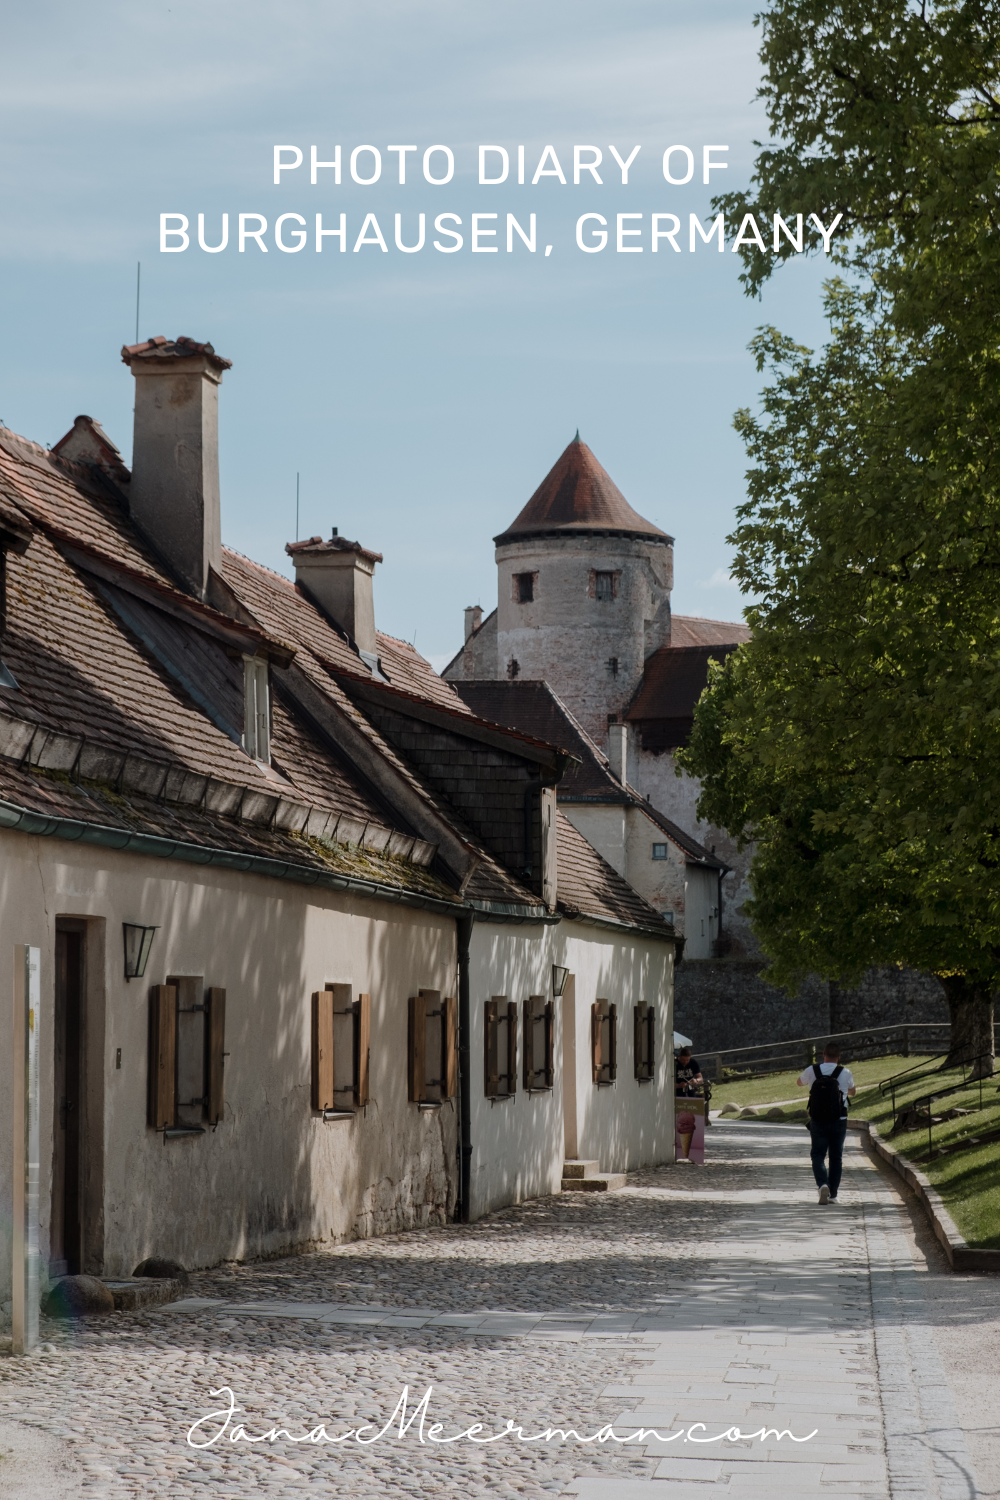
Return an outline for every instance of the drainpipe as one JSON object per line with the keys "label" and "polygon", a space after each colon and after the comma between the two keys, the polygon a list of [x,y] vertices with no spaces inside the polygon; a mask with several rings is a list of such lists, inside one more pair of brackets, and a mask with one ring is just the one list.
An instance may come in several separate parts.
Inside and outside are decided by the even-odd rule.
{"label": "drainpipe", "polygon": [[459,986],[458,1003],[460,1086],[459,1151],[460,1184],[459,1193],[459,1217],[461,1222],[468,1223],[470,1219],[470,1196],[472,1147],[471,1136],[471,1039],[469,966],[471,938],[475,915],[471,912],[460,917],[457,922],[457,941]]}

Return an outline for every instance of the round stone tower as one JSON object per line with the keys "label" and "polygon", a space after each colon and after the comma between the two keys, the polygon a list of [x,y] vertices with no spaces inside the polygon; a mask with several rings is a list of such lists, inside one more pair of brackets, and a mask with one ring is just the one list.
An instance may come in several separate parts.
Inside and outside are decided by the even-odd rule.
{"label": "round stone tower", "polygon": [[497,676],[545,679],[595,741],[606,748],[609,723],[616,722],[641,682],[645,660],[658,648],[670,644],[670,600],[673,539],[633,510],[578,433],[510,527],[495,539],[498,573]]}

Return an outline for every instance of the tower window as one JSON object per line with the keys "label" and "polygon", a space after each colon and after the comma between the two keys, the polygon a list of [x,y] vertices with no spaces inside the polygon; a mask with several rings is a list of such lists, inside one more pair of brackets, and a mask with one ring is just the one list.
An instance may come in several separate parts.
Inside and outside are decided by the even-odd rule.
{"label": "tower window", "polygon": [[516,679],[519,675],[520,669],[518,661],[514,658],[511,658],[508,664],[507,674],[510,679]]}
{"label": "tower window", "polygon": [[535,580],[537,575],[531,572],[514,574],[514,602],[523,603],[533,602],[535,595]]}
{"label": "tower window", "polygon": [[595,596],[597,600],[612,600],[615,596],[615,572],[596,571],[595,576]]}
{"label": "tower window", "polygon": [[619,659],[616,657],[612,657],[607,660],[606,666],[608,671],[613,678],[617,677],[619,669]]}

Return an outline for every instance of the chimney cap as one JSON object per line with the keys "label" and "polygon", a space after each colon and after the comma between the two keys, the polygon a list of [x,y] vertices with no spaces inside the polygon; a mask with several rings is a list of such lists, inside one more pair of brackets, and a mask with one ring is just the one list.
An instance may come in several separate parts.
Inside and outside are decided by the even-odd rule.
{"label": "chimney cap", "polygon": [[123,346],[121,353],[122,361],[130,366],[135,361],[163,360],[204,356],[219,372],[232,368],[232,361],[218,356],[210,342],[200,343],[186,336],[181,336],[174,340],[169,340],[162,335],[131,346]]}
{"label": "chimney cap", "polygon": [[365,548],[358,542],[339,536],[335,531],[327,542],[317,535],[303,541],[286,544],[286,553],[293,558],[305,555],[309,556],[347,552],[354,553],[372,563],[382,563],[383,555]]}

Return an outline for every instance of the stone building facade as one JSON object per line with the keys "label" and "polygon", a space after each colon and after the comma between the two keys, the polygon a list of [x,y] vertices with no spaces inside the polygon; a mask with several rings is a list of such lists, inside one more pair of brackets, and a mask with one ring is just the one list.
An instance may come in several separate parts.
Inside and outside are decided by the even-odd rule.
{"label": "stone building facade", "polygon": [[815,1033],[851,1016],[864,1026],[901,1020],[944,1020],[947,1014],[937,981],[909,974],[868,983],[855,993],[812,980],[793,1001],[758,979],[762,956],[744,912],[752,850],[739,848],[728,832],[697,817],[698,782],[678,772],[676,754],[690,736],[695,705],[706,684],[711,660],[722,659],[750,637],[746,625],[672,614],[673,538],[635,512],[578,433],[513,522],[494,539],[499,603],[485,619],[479,607],[465,609],[465,642],[442,674],[478,714],[542,734],[539,689],[544,684],[564,721],[548,723],[543,738],[574,747],[583,764],[558,787],[559,808],[628,882],[684,936],[684,959],[675,981],[678,1028],[715,1048]]}

